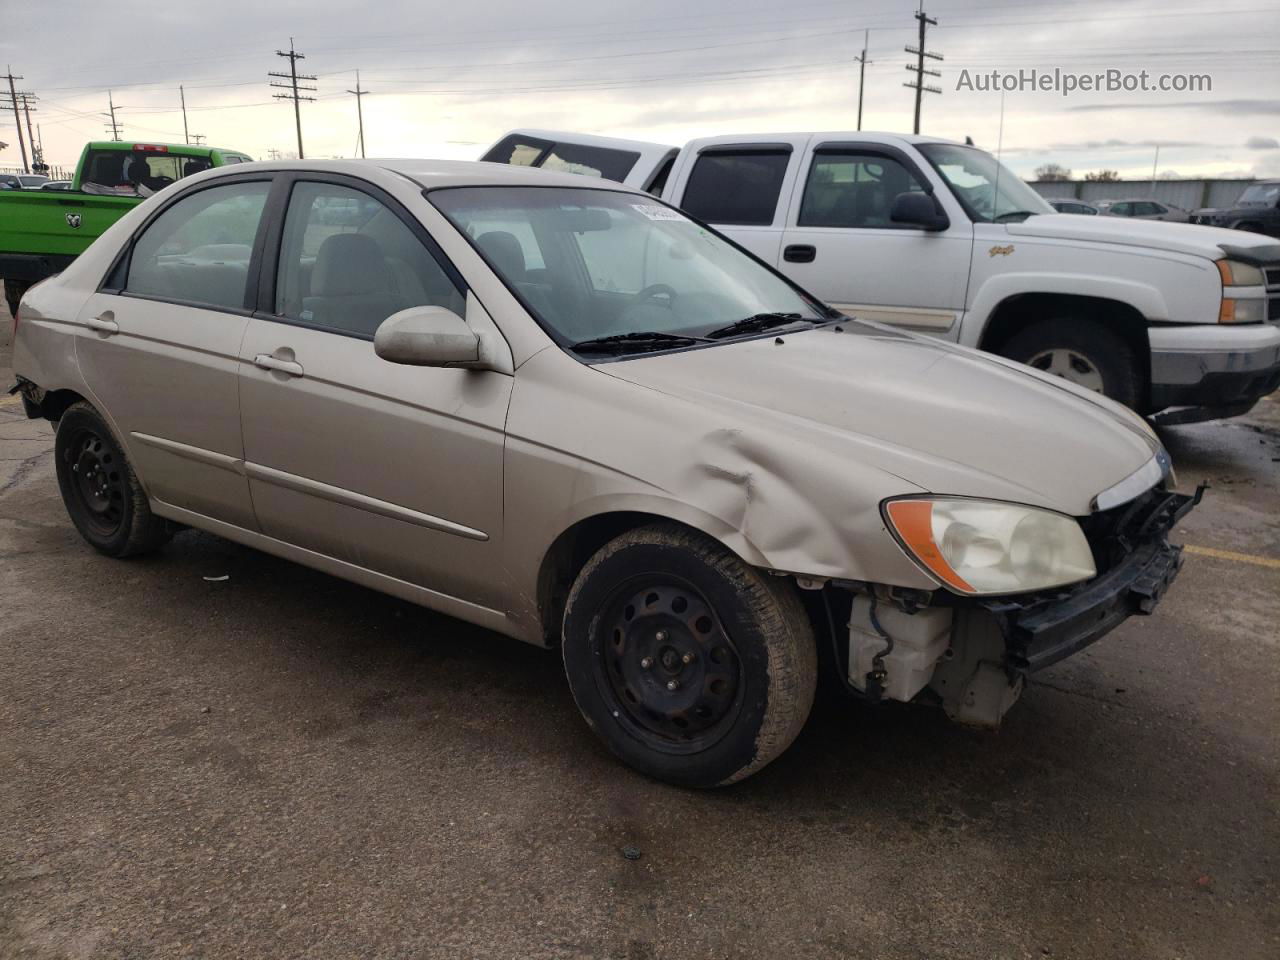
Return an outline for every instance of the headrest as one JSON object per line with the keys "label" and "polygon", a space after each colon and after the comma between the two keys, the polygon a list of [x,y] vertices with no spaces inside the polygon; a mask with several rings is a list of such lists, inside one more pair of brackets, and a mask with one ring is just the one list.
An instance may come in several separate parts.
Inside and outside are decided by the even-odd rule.
{"label": "headrest", "polygon": [[506,231],[488,231],[477,238],[477,244],[507,280],[515,282],[525,280],[526,266],[523,250],[515,235]]}
{"label": "headrest", "polygon": [[372,237],[357,233],[332,235],[324,240],[317,255],[310,288],[313,296],[338,296],[385,292],[388,288],[388,274],[386,262],[380,246]]}

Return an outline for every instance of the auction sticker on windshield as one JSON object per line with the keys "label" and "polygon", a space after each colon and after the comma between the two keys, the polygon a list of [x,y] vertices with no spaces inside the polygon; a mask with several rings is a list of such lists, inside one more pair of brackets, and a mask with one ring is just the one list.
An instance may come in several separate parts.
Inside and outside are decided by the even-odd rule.
{"label": "auction sticker on windshield", "polygon": [[656,221],[683,221],[687,219],[676,210],[657,204],[631,204],[633,208],[651,220]]}

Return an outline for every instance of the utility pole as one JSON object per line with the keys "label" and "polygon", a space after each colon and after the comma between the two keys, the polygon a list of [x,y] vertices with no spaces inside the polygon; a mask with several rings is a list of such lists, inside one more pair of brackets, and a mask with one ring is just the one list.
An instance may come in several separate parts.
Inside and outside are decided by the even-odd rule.
{"label": "utility pole", "polygon": [[9,84],[11,104],[17,129],[24,172],[29,173],[30,171],[21,120],[19,116],[18,97],[14,81],[23,79],[23,76],[14,76],[10,65],[6,77]]}
{"label": "utility pole", "polygon": [[1156,181],[1160,148],[1159,143],[1155,147],[1155,155],[1153,163],[1153,171],[1151,181],[1151,185],[1150,196],[1155,197]]}
{"label": "utility pole", "polygon": [[854,59],[860,63],[857,120],[857,130],[862,130],[863,96],[865,84],[865,68],[868,63],[867,56],[869,41],[869,29],[864,34],[864,45],[862,49],[861,55]]}
{"label": "utility pole", "polygon": [[190,134],[191,141],[194,141],[194,145],[203,146],[206,140],[206,135],[200,134]]}
{"label": "utility pole", "polygon": [[112,140],[117,142],[121,140],[120,131],[120,123],[117,122],[115,112],[117,108],[113,101],[112,94],[109,90],[109,112],[100,115],[109,118],[109,122],[105,126],[108,131],[112,133]]}
{"label": "utility pole", "polygon": [[180,96],[184,127],[184,143],[190,144],[190,137],[188,131],[187,117],[185,103],[185,94],[183,85],[180,85]]}
{"label": "utility pole", "polygon": [[906,46],[905,51],[917,55],[917,65],[906,65],[906,69],[916,74],[915,79],[903,85],[915,90],[914,133],[918,134],[920,130],[922,96],[923,92],[943,93],[940,88],[926,85],[925,75],[940,77],[940,71],[926,69],[924,64],[926,58],[940,61],[944,59],[942,55],[928,51],[925,45],[927,25],[937,25],[937,20],[927,16],[923,10],[923,0],[920,0],[920,7],[914,15],[919,22],[918,47]]}
{"label": "utility pole", "polygon": [[316,86],[299,86],[299,80],[314,82],[317,78],[313,75],[299,75],[296,68],[298,59],[306,59],[304,55],[295,51],[292,38],[289,52],[277,50],[277,55],[289,59],[291,71],[287,74],[279,72],[269,72],[268,76],[288,80],[290,83],[270,82],[271,87],[285,89],[291,92],[272,94],[275,99],[290,99],[294,102],[299,160],[304,158],[300,113],[300,101],[314,101],[315,97],[302,95],[299,91],[316,92]]}
{"label": "utility pole", "polygon": [[359,129],[359,145],[361,158],[365,158],[365,146],[362,115],[362,97],[370,92],[361,88],[360,84],[359,71],[356,70],[357,78],[356,89],[347,91],[355,96],[357,100],[357,105]]}
{"label": "utility pole", "polygon": [[32,160],[31,164],[33,172],[42,173],[44,166],[42,152],[37,144],[31,121],[30,114],[36,108],[30,107],[31,101],[40,99],[29,92],[19,92],[18,95],[21,99],[26,125],[28,142],[31,147]]}
{"label": "utility pole", "polygon": [[280,151],[275,148],[268,148],[268,159],[275,161],[281,159]]}

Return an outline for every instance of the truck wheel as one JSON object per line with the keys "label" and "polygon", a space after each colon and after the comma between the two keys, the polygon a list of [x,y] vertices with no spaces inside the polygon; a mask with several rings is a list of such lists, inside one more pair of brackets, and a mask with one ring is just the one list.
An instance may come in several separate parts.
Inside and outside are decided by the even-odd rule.
{"label": "truck wheel", "polygon": [[170,538],[170,532],[164,520],[152,514],[145,494],[132,468],[109,426],[94,407],[83,401],[71,405],[60,418],[55,439],[56,473],[61,494],[71,520],[84,539],[97,550],[111,557],[124,557],[154,550]]}
{"label": "truck wheel", "polygon": [[1140,405],[1141,379],[1132,348],[1119,336],[1095,322],[1073,317],[1062,317],[1034,323],[1019,331],[998,350],[1000,354],[1104,395],[1134,410]]}
{"label": "truck wheel", "polygon": [[9,312],[11,317],[16,316],[21,299],[28,286],[20,281],[5,279],[4,286],[5,297]]}
{"label": "truck wheel", "polygon": [[791,745],[810,713],[816,685],[817,657],[812,627],[793,585],[748,566],[710,538],[673,524],[658,524],[626,532],[600,549],[579,573],[568,598],[563,625],[563,659],[572,694],[587,723],[613,752],[631,766],[651,776],[683,786],[709,787],[737,782],[762,768]]}

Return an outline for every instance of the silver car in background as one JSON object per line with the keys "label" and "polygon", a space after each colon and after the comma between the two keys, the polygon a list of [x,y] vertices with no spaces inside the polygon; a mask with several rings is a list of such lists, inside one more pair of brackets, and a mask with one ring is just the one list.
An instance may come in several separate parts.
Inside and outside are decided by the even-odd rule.
{"label": "silver car in background", "polygon": [[600,180],[492,164],[401,161],[296,161],[232,166],[183,179],[130,211],[64,272],[28,291],[17,314],[13,363],[27,414],[55,421],[57,480],[72,523],[96,550],[120,558],[159,548],[183,527],[195,527],[559,652],[580,712],[608,747],[639,771],[683,785],[714,786],[747,777],[784,751],[807,720],[820,667],[859,698],[936,703],[958,721],[992,727],[1020,695],[1026,675],[1079,651],[1132,615],[1151,613],[1181,566],[1167,533],[1196,500],[1173,492],[1169,458],[1140,417],[1102,397],[1011,361],[840,315],[713,230],[637,189]]}
{"label": "silver car in background", "polygon": [[1190,221],[1190,212],[1169,204],[1147,199],[1124,199],[1099,202],[1096,206],[1099,215],[1185,223]]}

